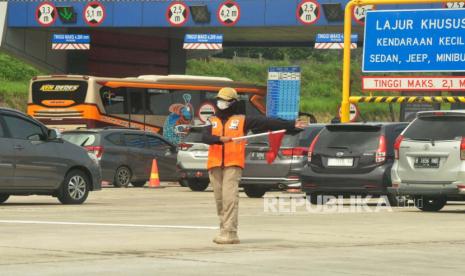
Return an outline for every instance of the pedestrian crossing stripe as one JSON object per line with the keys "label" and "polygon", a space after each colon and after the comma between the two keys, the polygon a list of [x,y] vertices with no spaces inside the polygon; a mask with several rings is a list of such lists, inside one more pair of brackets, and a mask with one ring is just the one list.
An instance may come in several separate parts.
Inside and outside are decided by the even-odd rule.
{"label": "pedestrian crossing stripe", "polygon": [[350,103],[457,103],[462,102],[460,103],[465,103],[465,96],[352,96],[348,99]]}

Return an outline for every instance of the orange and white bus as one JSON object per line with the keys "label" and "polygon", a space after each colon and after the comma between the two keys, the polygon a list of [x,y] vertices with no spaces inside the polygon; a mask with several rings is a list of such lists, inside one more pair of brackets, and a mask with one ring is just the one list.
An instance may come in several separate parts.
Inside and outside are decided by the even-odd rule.
{"label": "orange and white bus", "polygon": [[203,124],[208,116],[215,112],[215,96],[218,90],[223,87],[234,87],[239,93],[243,110],[246,114],[265,114],[265,105],[266,87],[237,82],[227,78],[180,75],[171,75],[165,76],[153,75],[125,78],[111,78],[76,75],[36,76],[31,80],[27,113],[48,126],[62,130],[68,130],[80,127],[97,128],[108,126],[116,126],[137,128],[152,132],[159,132],[175,143],[187,132],[190,126]]}

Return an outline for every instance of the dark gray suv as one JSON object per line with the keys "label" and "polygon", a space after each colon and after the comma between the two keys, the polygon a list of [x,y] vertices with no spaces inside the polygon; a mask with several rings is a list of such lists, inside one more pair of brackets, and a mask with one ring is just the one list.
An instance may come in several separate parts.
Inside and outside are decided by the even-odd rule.
{"label": "dark gray suv", "polygon": [[58,198],[62,204],[81,204],[86,200],[89,191],[101,190],[101,178],[97,162],[84,149],[58,138],[56,132],[47,128],[41,123],[18,111],[0,107],[0,203],[4,202],[12,195],[51,195]]}
{"label": "dark gray suv", "polygon": [[310,198],[311,204],[326,203],[321,200],[321,195],[347,196],[354,195],[373,195],[378,196],[387,195],[391,205],[397,206],[398,202],[396,197],[388,194],[387,188],[391,186],[391,170],[394,160],[394,143],[397,137],[405,128],[408,123],[363,123],[327,125],[314,140],[308,149],[308,164],[301,172],[302,189]]}
{"label": "dark gray suv", "polygon": [[127,187],[130,183],[135,187],[140,187],[144,186],[150,176],[153,158],[157,160],[159,175],[161,181],[178,181],[178,174],[176,170],[176,163],[177,147],[158,134],[150,133],[135,129],[109,127],[102,129],[81,129],[65,132],[62,135],[63,139],[85,148],[96,156],[100,164],[103,180],[112,184],[116,187]]}

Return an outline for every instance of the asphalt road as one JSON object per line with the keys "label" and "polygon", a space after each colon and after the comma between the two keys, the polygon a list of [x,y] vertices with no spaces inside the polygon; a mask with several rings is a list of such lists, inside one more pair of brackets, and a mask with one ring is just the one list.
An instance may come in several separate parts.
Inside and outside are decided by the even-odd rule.
{"label": "asphalt road", "polygon": [[[91,194],[86,204],[79,206],[62,206],[52,197],[13,197],[6,203],[0,206],[0,270],[2,275],[89,275],[98,273],[104,275],[305,275],[463,275],[465,271],[463,260],[465,253],[465,205],[458,203],[448,206],[440,213],[425,213],[413,208],[384,209],[372,212],[376,205],[369,205],[371,211],[347,212],[342,213],[329,210],[309,210],[299,202],[300,194],[273,193],[267,196],[281,196],[286,199],[276,205],[264,204],[264,199],[249,199],[241,192],[240,211],[240,245],[215,245],[211,240],[218,231],[212,191],[195,193],[181,187],[168,187],[163,189],[132,188],[122,189],[109,188]],[[289,202],[289,196],[293,196],[298,207]],[[293,207],[297,211],[288,213]],[[270,212],[278,208],[281,212]]]}

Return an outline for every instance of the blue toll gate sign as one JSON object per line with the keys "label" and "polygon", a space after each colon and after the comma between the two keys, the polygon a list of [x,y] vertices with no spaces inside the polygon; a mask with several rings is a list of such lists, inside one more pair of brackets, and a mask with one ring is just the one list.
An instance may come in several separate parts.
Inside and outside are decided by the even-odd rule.
{"label": "blue toll gate sign", "polygon": [[287,120],[294,120],[298,118],[300,98],[300,92],[301,74],[300,67],[296,66],[291,67],[270,67],[268,71],[267,96],[267,101],[266,105],[267,109],[267,116],[273,118],[279,118]]}
{"label": "blue toll gate sign", "polygon": [[363,72],[442,72],[465,71],[465,11],[460,9],[430,9],[428,10],[401,10],[394,11],[374,10],[368,11],[366,17],[363,62],[362,68]]}

